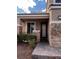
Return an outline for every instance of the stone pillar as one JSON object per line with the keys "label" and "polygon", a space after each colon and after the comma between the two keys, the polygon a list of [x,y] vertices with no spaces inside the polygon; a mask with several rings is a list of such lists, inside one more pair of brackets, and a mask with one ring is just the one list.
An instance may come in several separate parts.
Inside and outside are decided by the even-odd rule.
{"label": "stone pillar", "polygon": [[56,10],[50,10],[50,14],[49,23],[49,42],[50,46],[54,47],[55,48],[61,48],[61,20],[58,20],[58,16],[62,14],[61,13],[60,9]]}
{"label": "stone pillar", "polygon": [[61,23],[52,23],[51,26],[51,40],[52,44],[51,45],[56,48],[60,48],[61,46]]}
{"label": "stone pillar", "polygon": [[49,19],[49,23],[48,28],[49,26],[48,31],[48,37],[50,46],[52,46],[51,37],[51,23],[50,25],[52,14],[50,10],[49,17],[50,15]]}

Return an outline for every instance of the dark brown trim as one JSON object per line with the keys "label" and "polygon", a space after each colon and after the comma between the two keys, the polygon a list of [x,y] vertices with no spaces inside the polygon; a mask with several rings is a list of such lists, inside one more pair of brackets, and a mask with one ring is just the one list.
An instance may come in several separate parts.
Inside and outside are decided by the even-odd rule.
{"label": "dark brown trim", "polygon": [[49,13],[19,13],[16,15],[49,15]]}
{"label": "dark brown trim", "polygon": [[50,3],[49,8],[52,6],[61,6],[61,4],[51,4]]}
{"label": "dark brown trim", "polygon": [[50,4],[50,6],[61,6],[61,4]]}
{"label": "dark brown trim", "polygon": [[[40,32],[41,30],[40,35],[40,41],[43,42],[48,42],[48,22],[44,21],[46,22],[40,22],[40,30],[41,28]],[[46,36],[44,37],[42,37],[42,31],[43,33],[42,29],[42,25],[45,24],[46,28]]]}

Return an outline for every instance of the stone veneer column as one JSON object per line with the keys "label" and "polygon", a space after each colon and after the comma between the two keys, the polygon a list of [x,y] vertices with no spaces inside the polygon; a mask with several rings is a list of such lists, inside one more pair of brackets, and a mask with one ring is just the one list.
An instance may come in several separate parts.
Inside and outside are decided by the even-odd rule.
{"label": "stone veneer column", "polygon": [[48,31],[48,37],[50,46],[52,46],[51,37],[51,26],[50,22],[52,15],[50,10],[49,15],[50,15],[49,18],[49,24],[48,28],[49,26]]}
{"label": "stone veneer column", "polygon": [[54,47],[55,48],[61,48],[61,21],[57,19],[59,18],[57,18],[60,14],[61,16],[61,12],[60,9],[58,10],[50,10],[50,14],[49,23],[49,40],[50,46]]}

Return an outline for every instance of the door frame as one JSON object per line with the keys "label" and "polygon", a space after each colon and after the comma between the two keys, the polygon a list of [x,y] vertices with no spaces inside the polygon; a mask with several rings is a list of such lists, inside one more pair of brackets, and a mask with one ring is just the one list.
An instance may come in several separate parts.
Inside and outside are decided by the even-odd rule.
{"label": "door frame", "polygon": [[[40,41],[43,42],[48,42],[48,22],[44,21],[46,22],[41,22],[40,25]],[[42,25],[45,24],[46,26],[46,37],[42,37]]]}

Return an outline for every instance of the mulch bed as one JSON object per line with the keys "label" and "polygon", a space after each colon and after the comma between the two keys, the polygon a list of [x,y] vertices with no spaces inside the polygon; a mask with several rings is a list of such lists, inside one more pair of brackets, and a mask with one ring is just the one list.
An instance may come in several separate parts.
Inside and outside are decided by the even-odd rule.
{"label": "mulch bed", "polygon": [[32,54],[33,48],[29,45],[25,43],[17,43],[17,59],[32,59]]}

